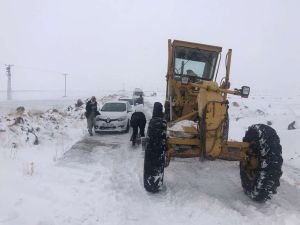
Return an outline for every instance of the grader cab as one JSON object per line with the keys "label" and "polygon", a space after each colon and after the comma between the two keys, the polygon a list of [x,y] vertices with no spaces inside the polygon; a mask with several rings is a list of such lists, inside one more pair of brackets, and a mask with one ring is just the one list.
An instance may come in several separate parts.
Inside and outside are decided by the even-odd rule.
{"label": "grader cab", "polygon": [[229,79],[232,50],[228,50],[225,61],[226,73],[219,84],[216,82],[221,58],[222,47],[175,40],[168,40],[168,60],[166,98],[164,106],[158,102],[154,103],[153,114],[148,127],[145,148],[144,171],[144,188],[150,192],[158,192],[163,184],[164,168],[168,166],[172,158],[177,157],[185,158],[198,157],[201,161],[209,159],[219,159],[240,161],[240,174],[242,186],[246,194],[252,199],[258,201],[267,201],[280,185],[279,180],[282,174],[281,168],[282,164],[281,147],[279,138],[274,129],[264,124],[256,124],[249,127],[242,142],[228,141],[229,119],[228,113],[229,103],[227,94],[237,95],[247,99],[251,89],[247,86],[243,86],[239,89],[230,90],[230,84]]}

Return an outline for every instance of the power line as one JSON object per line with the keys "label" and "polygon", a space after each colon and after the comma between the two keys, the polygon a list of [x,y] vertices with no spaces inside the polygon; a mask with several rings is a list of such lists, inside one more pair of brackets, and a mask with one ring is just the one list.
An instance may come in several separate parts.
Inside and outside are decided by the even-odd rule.
{"label": "power line", "polygon": [[17,68],[28,70],[39,71],[39,72],[52,73],[63,74],[63,72],[58,71],[54,70],[39,68],[26,66],[20,65],[15,65],[16,69]]}
{"label": "power line", "polygon": [[[64,72],[62,72],[50,69],[41,68],[29,66],[19,65],[14,64],[14,67],[18,69],[18,68],[28,70],[40,71],[41,72],[51,73],[64,74]],[[0,64],[7,65],[7,63],[0,62]]]}
{"label": "power line", "polygon": [[50,73],[60,74],[64,76],[64,84],[65,88],[64,93],[64,97],[67,97],[67,77],[69,74],[62,72],[50,69],[46,69],[34,67],[21,65],[16,65],[8,64],[1,62],[0,63],[1,64],[5,65],[7,73],[8,78],[7,89],[7,100],[11,100],[12,96],[11,81],[11,66],[13,66],[17,69],[23,69],[37,71],[41,72]]}

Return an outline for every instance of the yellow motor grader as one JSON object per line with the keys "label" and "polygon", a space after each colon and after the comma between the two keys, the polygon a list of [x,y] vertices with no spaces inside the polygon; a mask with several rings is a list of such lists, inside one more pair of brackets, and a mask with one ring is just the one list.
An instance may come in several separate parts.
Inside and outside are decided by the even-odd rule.
{"label": "yellow motor grader", "polygon": [[[197,157],[201,160],[210,159],[219,159],[240,161],[240,174],[242,186],[246,194],[255,201],[263,202],[271,198],[280,184],[279,180],[282,174],[282,155],[280,140],[275,130],[265,124],[257,124],[250,126],[246,132],[242,142],[228,140],[229,120],[228,114],[229,102],[226,95],[233,94],[247,99],[251,89],[247,86],[243,86],[239,89],[230,90],[229,78],[232,52],[230,48],[226,55],[226,73],[219,85],[216,81],[221,59],[222,47],[176,40],[168,40],[168,58],[166,98],[164,106],[158,102],[154,103],[152,118],[149,123],[145,144],[144,173],[144,186],[147,191],[154,193],[160,191],[163,184],[164,168],[168,166],[172,157],[188,158]],[[181,123],[181,130],[172,129],[175,125]]]}

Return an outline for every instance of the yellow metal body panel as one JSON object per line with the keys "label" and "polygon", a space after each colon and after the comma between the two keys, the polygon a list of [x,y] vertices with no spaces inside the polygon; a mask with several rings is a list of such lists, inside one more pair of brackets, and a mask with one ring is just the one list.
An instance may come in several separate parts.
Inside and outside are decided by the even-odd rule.
{"label": "yellow metal body panel", "polygon": [[241,95],[237,90],[229,90],[229,77],[231,57],[232,52],[230,48],[227,54],[226,74],[225,81],[220,86],[212,80],[195,80],[189,76],[189,82],[183,83],[181,78],[175,77],[174,66],[175,62],[174,49],[177,47],[183,47],[199,49],[220,54],[223,48],[217,46],[207,45],[175,40],[173,42],[169,39],[168,52],[168,64],[167,81],[166,104],[168,106],[169,120],[168,127],[173,124],[182,120],[187,120],[198,121],[198,128],[192,127],[184,127],[184,131],[190,134],[194,134],[195,138],[168,138],[167,143],[167,162],[172,157],[198,157],[221,158],[229,160],[240,160],[246,158],[246,152],[250,149],[247,143],[239,142],[227,142],[224,138],[224,130],[225,120],[228,114],[227,110],[228,108],[227,94]]}
{"label": "yellow metal body panel", "polygon": [[[168,142],[169,145],[167,153],[167,158],[169,161],[171,157],[189,158],[194,157],[201,157],[199,146],[200,142],[199,143],[199,139],[192,139],[174,138],[170,139],[169,137]],[[213,158],[217,158],[232,161],[245,161],[248,157],[248,152],[252,151],[252,150],[249,145],[249,143],[243,142],[231,141],[227,141],[229,142],[223,142],[223,145],[221,146],[221,150],[220,154],[215,157],[211,156],[212,155],[206,156],[211,159]],[[175,145],[185,145],[183,146],[191,145],[188,149],[183,151],[179,151],[175,149]],[[257,161],[255,159],[251,159],[251,166],[252,164],[254,169],[257,165]]]}
{"label": "yellow metal body panel", "polygon": [[200,132],[194,127],[183,127],[184,132],[187,133],[193,134],[197,134]]}
{"label": "yellow metal body panel", "polygon": [[251,151],[249,144],[250,143],[245,142],[229,141],[225,142],[224,142],[222,146],[222,149],[218,157],[218,158],[227,160],[242,161],[246,158],[247,158],[247,154],[250,150]]}
{"label": "yellow metal body panel", "polygon": [[197,43],[190,42],[177,40],[174,40],[172,44],[174,48],[177,46],[193,48],[203,49],[204,50],[211,51],[219,53],[222,51],[222,47],[210,45]]}
{"label": "yellow metal body panel", "polygon": [[200,143],[200,140],[197,138],[169,138],[168,140],[168,144],[173,145],[171,144],[180,145],[197,145],[197,147]]}
{"label": "yellow metal body panel", "polygon": [[227,109],[227,105],[222,101],[219,102],[215,101],[211,101],[207,103],[206,111],[204,120],[205,120],[206,129],[205,138],[206,155],[212,157],[216,157],[220,154],[223,142],[223,125]]}
{"label": "yellow metal body panel", "polygon": [[167,162],[171,160],[169,159],[173,157],[182,158],[187,158],[200,157],[200,153],[199,148],[192,148],[181,152],[174,149],[175,148],[170,147],[167,152],[166,156],[167,160]]}

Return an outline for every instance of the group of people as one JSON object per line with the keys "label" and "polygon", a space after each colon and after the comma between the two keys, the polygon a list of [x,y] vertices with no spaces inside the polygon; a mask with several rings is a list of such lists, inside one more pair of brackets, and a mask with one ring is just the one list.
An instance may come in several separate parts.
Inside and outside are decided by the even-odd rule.
{"label": "group of people", "polygon": [[[145,136],[145,131],[146,119],[145,115],[143,111],[144,105],[144,100],[142,95],[140,95],[140,97],[135,100],[135,113],[134,111],[131,117],[130,124],[133,129],[132,135],[130,140],[131,140],[133,145],[135,145],[137,136],[138,134],[138,130],[140,130],[140,136],[143,137]],[[87,102],[85,115],[87,120],[87,126],[90,136],[93,136],[93,129],[95,125],[95,117],[100,114],[98,111],[98,107],[97,103],[96,98],[95,96],[92,96],[90,100]]]}

